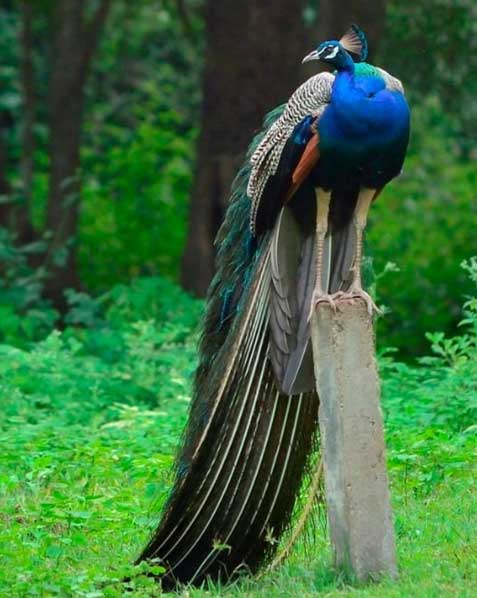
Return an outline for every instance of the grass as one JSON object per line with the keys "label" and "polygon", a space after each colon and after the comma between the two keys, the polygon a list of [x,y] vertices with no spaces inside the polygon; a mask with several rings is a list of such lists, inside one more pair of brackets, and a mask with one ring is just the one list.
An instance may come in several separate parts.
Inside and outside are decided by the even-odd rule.
{"label": "grass", "polygon": [[[169,470],[187,412],[196,318],[191,317],[192,305],[173,300],[169,306],[157,305],[157,320],[145,322],[142,314],[155,312],[134,295],[158,295],[140,284],[135,291],[123,290],[110,308],[106,319],[91,329],[65,330],[25,350],[6,345],[0,346],[0,493],[1,543],[0,596],[7,598],[150,598],[160,595],[160,588],[132,564],[157,521],[160,506],[170,485]],[[301,542],[285,565],[256,581],[248,580],[227,587],[184,590],[184,597],[214,596],[299,597],[317,596],[403,597],[474,596],[477,585],[477,442],[476,423],[477,395],[476,319],[473,311],[467,314],[468,333],[450,340],[433,334],[434,357],[425,358],[419,368],[397,363],[389,357],[382,358],[383,398],[400,573],[399,580],[386,579],[371,585],[348,584],[333,573],[326,528],[318,529],[313,547]],[[120,580],[131,576],[133,589],[128,591]]]}
{"label": "grass", "polygon": [[[167,471],[171,463],[172,446],[162,440],[167,423],[167,416],[133,410],[112,425],[93,427],[77,425],[60,429],[51,424],[15,426],[1,437],[1,508],[3,524],[2,543],[1,595],[10,598],[69,596],[89,598],[160,595],[148,579],[138,578],[136,592],[126,593],[119,581],[122,577],[137,573],[131,564],[150,532],[157,510],[157,497],[164,496],[168,483]],[[189,590],[188,596],[311,596],[321,593],[326,596],[354,595],[376,597],[408,596],[431,597],[444,593],[454,596],[474,596],[477,585],[477,547],[476,444],[474,435],[463,436],[459,442],[451,441],[445,433],[409,430],[390,438],[389,464],[396,523],[400,571],[399,581],[388,580],[366,587],[350,586],[332,574],[326,530],[320,530],[314,548],[299,545],[287,565],[257,581],[237,584],[229,589]]]}
{"label": "grass", "polygon": [[161,422],[163,416],[133,412],[134,416],[98,427],[76,425],[58,429],[53,422],[40,425],[25,425],[2,436],[1,509],[4,521],[3,544],[4,565],[0,573],[0,586],[9,591],[1,595],[14,597],[81,596],[92,598],[96,596],[119,596],[118,591],[100,590],[103,583],[118,580],[130,572],[129,565],[147,536],[152,523],[147,513],[151,510],[151,498],[165,489],[167,473],[171,463],[171,446],[163,446]]}

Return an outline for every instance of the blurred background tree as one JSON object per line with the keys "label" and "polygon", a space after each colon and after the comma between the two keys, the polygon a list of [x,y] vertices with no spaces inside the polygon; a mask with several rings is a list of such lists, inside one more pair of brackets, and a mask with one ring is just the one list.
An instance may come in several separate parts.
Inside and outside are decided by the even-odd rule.
{"label": "blurred background tree", "polygon": [[20,133],[19,155],[17,163],[22,194],[21,201],[5,203],[3,219],[13,231],[19,243],[31,241],[37,237],[30,215],[33,188],[36,114],[35,22],[40,20],[38,33],[44,44],[48,39],[47,52],[41,52],[42,66],[47,75],[46,105],[42,106],[48,134],[48,190],[44,229],[46,242],[41,257],[43,266],[48,275],[44,293],[60,308],[64,308],[64,289],[79,286],[74,245],[76,241],[81,189],[79,173],[80,165],[80,149],[86,85],[93,57],[111,5],[111,0],[103,0],[90,7],[81,0],[64,0],[53,2],[31,2],[25,0],[18,3],[18,42],[17,57],[19,81],[19,102],[21,109],[18,116]]}
{"label": "blurred background tree", "polygon": [[[459,321],[461,301],[470,288],[459,262],[475,253],[476,171],[476,127],[477,10],[472,0],[370,0],[358,3],[347,0],[264,1],[164,0],[25,0],[18,2],[4,0],[0,4],[0,221],[0,307],[22,315],[33,310],[38,320],[38,336],[57,316],[52,306],[65,314],[70,307],[64,291],[71,288],[97,294],[137,276],[161,275],[182,284],[195,293],[203,296],[213,271],[213,240],[226,206],[228,188],[250,138],[269,109],[282,102],[313,69],[301,70],[301,56],[322,39],[339,36],[351,20],[359,23],[369,34],[372,60],[403,79],[413,108],[413,138],[405,173],[384,194],[373,210],[369,243],[376,273],[379,299],[393,309],[380,323],[381,343],[394,345],[407,357],[423,352],[425,331],[438,328],[451,331]],[[378,276],[392,260],[401,273]]]}

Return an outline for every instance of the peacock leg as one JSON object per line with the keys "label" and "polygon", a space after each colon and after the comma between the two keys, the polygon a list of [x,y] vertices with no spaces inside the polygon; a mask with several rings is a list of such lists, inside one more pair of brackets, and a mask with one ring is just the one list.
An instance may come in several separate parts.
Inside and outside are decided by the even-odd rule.
{"label": "peacock leg", "polygon": [[318,304],[322,303],[326,303],[336,310],[335,297],[329,294],[327,289],[323,289],[323,264],[325,240],[328,229],[328,223],[329,209],[331,198],[331,193],[318,187],[315,191],[317,207],[316,228],[316,271],[315,286],[312,297],[311,305],[310,318]]}
{"label": "peacock leg", "polygon": [[361,299],[365,302],[370,316],[373,312],[380,313],[380,311],[369,294],[362,288],[362,276],[361,272],[363,252],[363,233],[367,223],[367,219],[370,207],[376,193],[375,189],[364,188],[360,191],[354,215],[354,224],[356,232],[356,249],[352,282],[349,290],[340,295],[340,301],[345,300],[350,300]]}

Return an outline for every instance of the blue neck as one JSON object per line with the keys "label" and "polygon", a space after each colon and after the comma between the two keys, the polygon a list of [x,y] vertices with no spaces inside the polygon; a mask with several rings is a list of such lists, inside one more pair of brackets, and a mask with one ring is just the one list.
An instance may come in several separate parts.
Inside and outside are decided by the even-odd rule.
{"label": "blue neck", "polygon": [[351,74],[349,75],[354,75],[355,71],[355,64],[350,55],[346,52],[340,52],[334,65],[339,73],[345,72]]}
{"label": "blue neck", "polygon": [[339,106],[342,102],[346,102],[350,98],[350,94],[354,95],[356,93],[355,70],[355,64],[349,55],[345,54],[343,59],[337,67],[337,72],[333,86],[332,102],[337,104]]}

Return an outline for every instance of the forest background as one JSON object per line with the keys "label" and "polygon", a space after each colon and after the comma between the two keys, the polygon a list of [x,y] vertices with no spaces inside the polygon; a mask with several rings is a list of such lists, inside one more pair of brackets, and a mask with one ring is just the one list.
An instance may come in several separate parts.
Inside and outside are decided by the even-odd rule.
{"label": "forest background", "polygon": [[[413,112],[412,141],[403,174],[386,189],[372,210],[367,238],[368,282],[387,314],[378,320],[377,335],[383,375],[384,403],[398,506],[410,483],[417,510],[449,473],[441,464],[443,450],[453,473],[474,454],[477,401],[476,269],[477,171],[477,8],[473,0],[273,0],[34,0],[0,1],[0,393],[3,454],[0,475],[9,567],[0,573],[12,596],[117,596],[98,588],[100,572],[112,565],[98,557],[111,551],[116,536],[124,539],[122,566],[131,561],[151,526],[149,500],[168,485],[167,471],[186,416],[203,298],[213,271],[213,240],[226,208],[229,187],[247,146],[267,111],[282,103],[316,67],[301,67],[301,58],[324,39],[339,37],[351,22],[358,22],[370,37],[371,61],[402,79]],[[62,565],[51,577],[40,565],[47,559]],[[445,501],[463,502],[462,494]]]}

